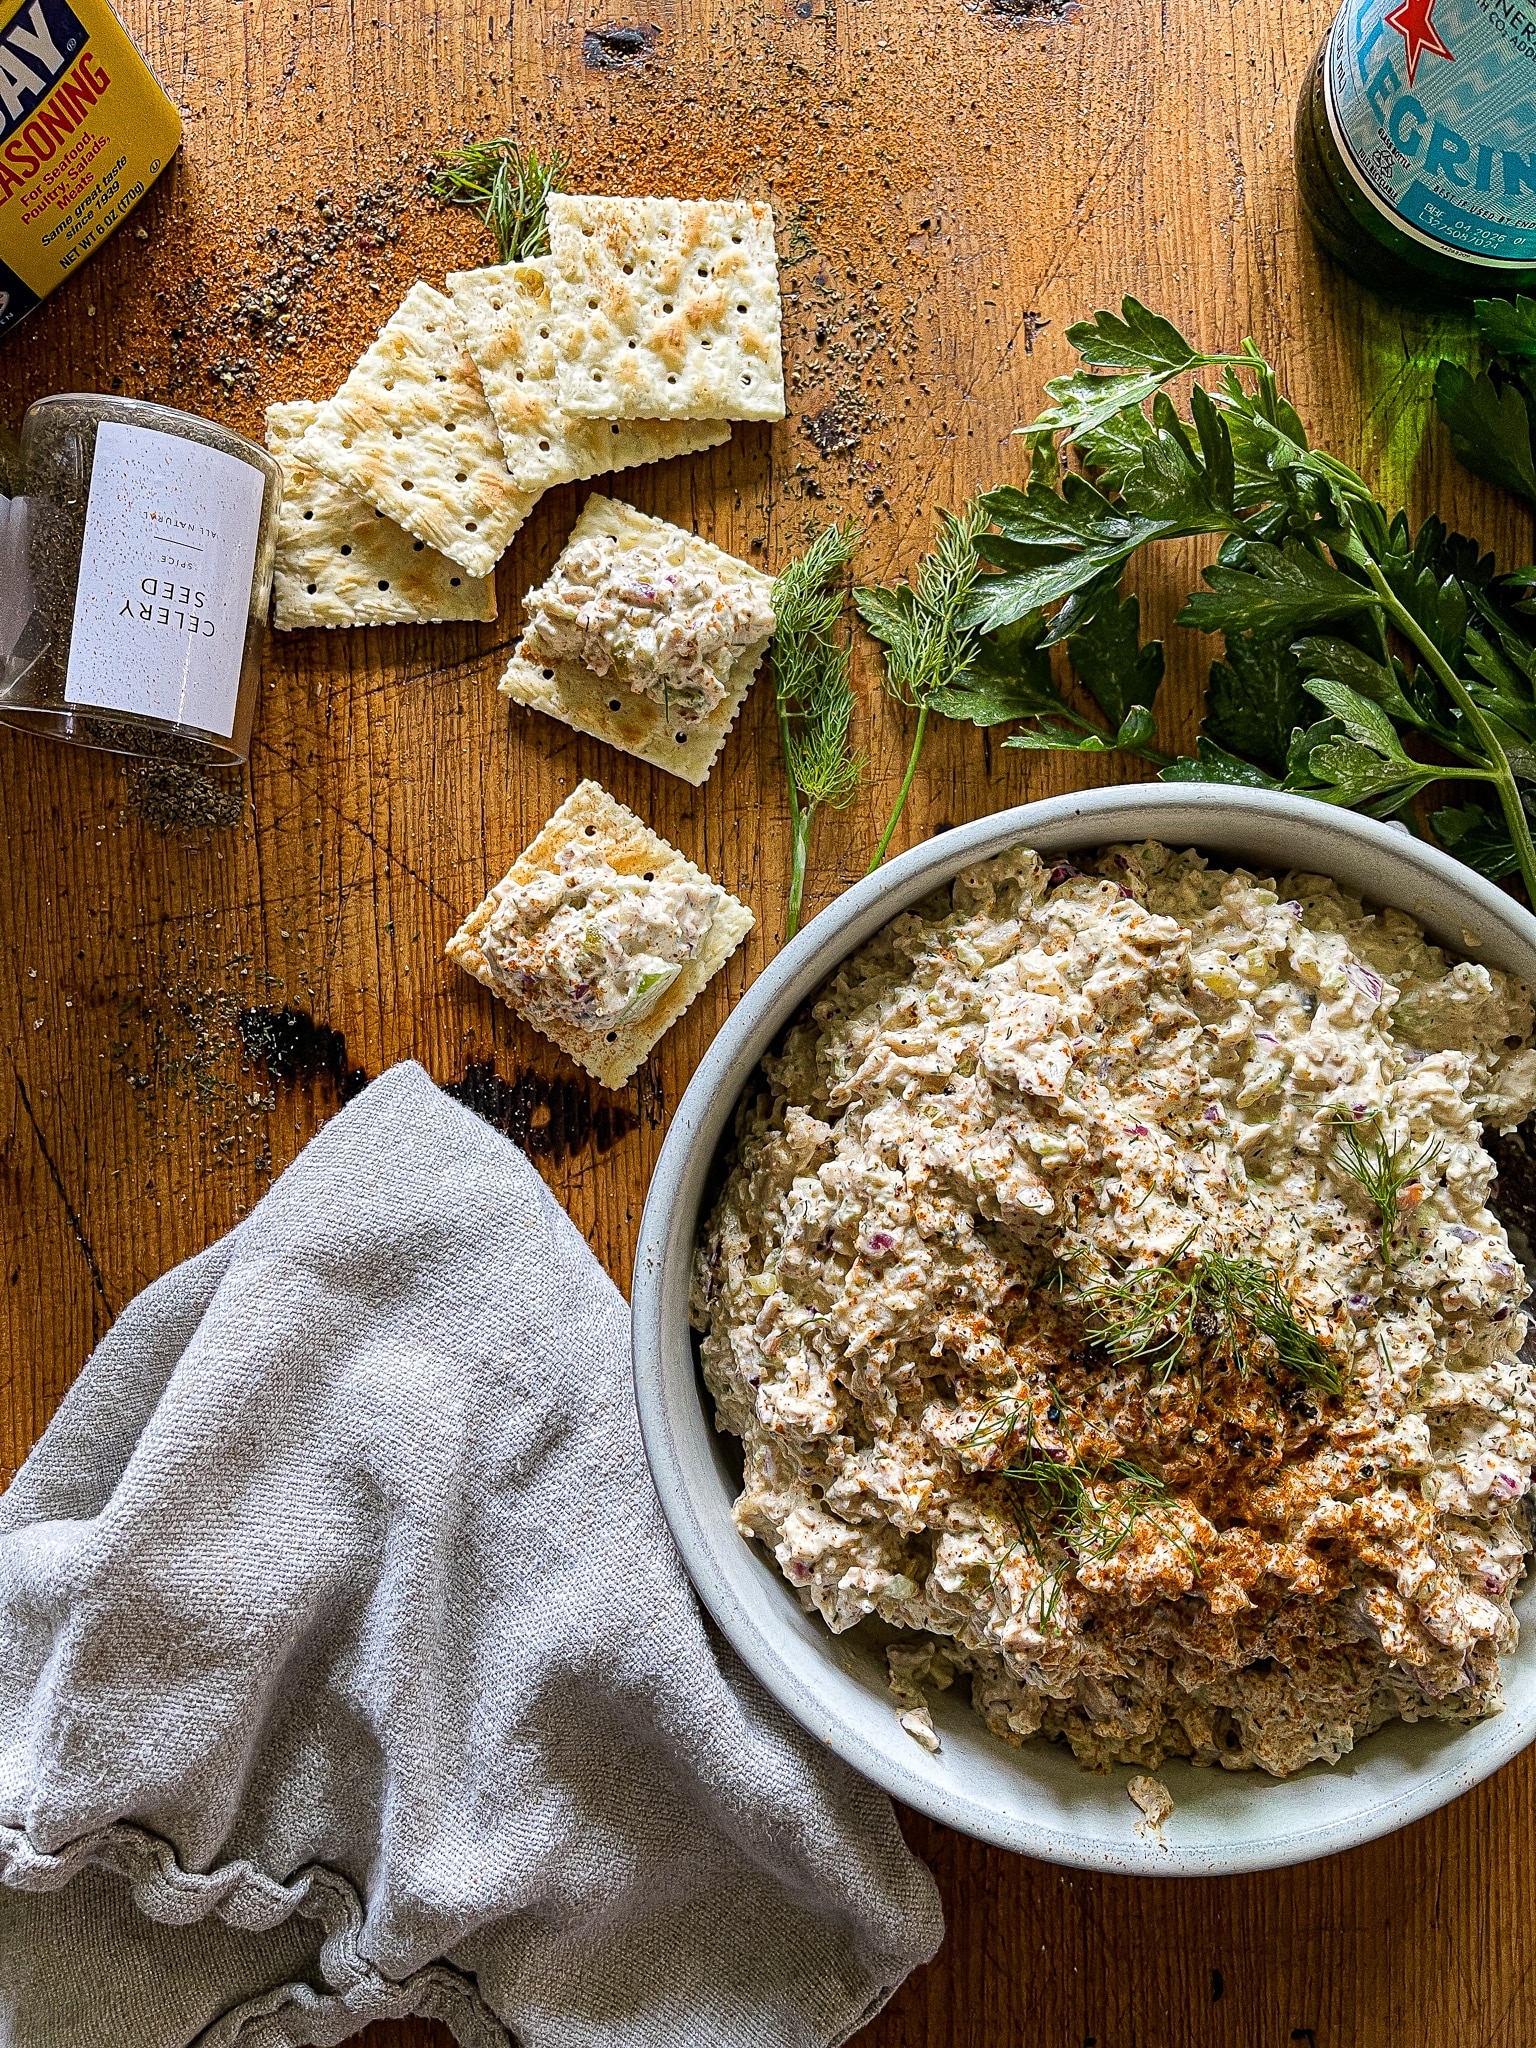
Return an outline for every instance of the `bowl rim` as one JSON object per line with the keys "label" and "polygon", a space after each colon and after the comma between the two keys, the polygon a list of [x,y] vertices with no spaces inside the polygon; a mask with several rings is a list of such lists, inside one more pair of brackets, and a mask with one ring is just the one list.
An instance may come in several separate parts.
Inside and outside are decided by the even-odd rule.
{"label": "bowl rim", "polygon": [[790,1016],[845,958],[889,921],[967,866],[1044,835],[1079,847],[1161,836],[1173,821],[1197,813],[1207,821],[1200,831],[1170,830],[1170,839],[1231,855],[1254,871],[1280,868],[1278,859],[1243,860],[1241,843],[1299,826],[1306,841],[1335,836],[1388,859],[1403,885],[1366,896],[1409,910],[1440,943],[1536,982],[1536,917],[1490,881],[1403,829],[1285,793],[1200,784],[1130,784],[1068,794],[1006,809],[942,832],[857,882],[785,945],[744,994],[708,1048],[677,1107],[653,1172],[637,1239],[632,1295],[634,1384],[643,1443],[665,1517],[699,1598],[747,1666],[806,1730],[892,1796],[929,1817],[993,1844],[1070,1866],[1159,1875],[1224,1875],[1294,1864],[1371,1841],[1457,1799],[1536,1738],[1536,1705],[1469,1725],[1453,1756],[1339,1818],[1246,1838],[1218,1848],[1105,1841],[1014,1813],[935,1784],[891,1711],[887,1741],[873,1741],[840,1713],[830,1668],[809,1670],[790,1630],[760,1616],[752,1576],[767,1569],[727,1521],[728,1545],[708,1527],[691,1492],[681,1440],[689,1429],[715,1432],[698,1394],[691,1351],[669,1371],[668,1333],[680,1300],[685,1332],[688,1283],[705,1179],[750,1073]]}

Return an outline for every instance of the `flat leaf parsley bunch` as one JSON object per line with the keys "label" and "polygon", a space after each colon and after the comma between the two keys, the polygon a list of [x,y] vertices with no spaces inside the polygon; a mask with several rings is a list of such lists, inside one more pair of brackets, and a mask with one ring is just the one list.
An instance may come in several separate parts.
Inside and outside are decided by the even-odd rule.
{"label": "flat leaf parsley bunch", "polygon": [[[1536,636],[1535,569],[1502,579],[1476,545],[1431,518],[1413,531],[1404,512],[1387,510],[1353,469],[1310,445],[1300,419],[1251,341],[1234,355],[1203,355],[1164,320],[1127,298],[1118,317],[1105,311],[1068,332],[1086,367],[1047,386],[1050,405],[1025,431],[1032,451],[1029,482],[981,496],[975,546],[986,567],[966,594],[967,671],[932,707],[983,725],[1018,722],[1011,747],[1134,754],[1166,779],[1280,788],[1418,826],[1410,806],[1435,784],[1454,783],[1460,801],[1435,808],[1428,823],[1441,844],[1495,879],[1518,873],[1536,903]],[[1225,636],[1225,659],[1214,663],[1197,755],[1176,760],[1158,746],[1154,706],[1163,666],[1158,644],[1141,645],[1135,600],[1118,594],[1124,568],[1145,546],[1197,535],[1220,535],[1220,553],[1179,615],[1179,623]],[[1048,649],[1061,642],[1103,722],[1076,711],[1052,681]],[[1195,372],[1187,415],[1178,412],[1165,386]],[[1220,373],[1209,390],[1198,373]]]}

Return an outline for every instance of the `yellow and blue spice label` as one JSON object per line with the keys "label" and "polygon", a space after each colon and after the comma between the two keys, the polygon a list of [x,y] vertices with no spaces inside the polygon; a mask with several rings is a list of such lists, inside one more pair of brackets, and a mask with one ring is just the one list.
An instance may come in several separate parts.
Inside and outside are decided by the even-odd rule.
{"label": "yellow and blue spice label", "polygon": [[121,224],[166,165],[181,139],[181,119],[105,0],[0,0],[0,335],[26,315]]}

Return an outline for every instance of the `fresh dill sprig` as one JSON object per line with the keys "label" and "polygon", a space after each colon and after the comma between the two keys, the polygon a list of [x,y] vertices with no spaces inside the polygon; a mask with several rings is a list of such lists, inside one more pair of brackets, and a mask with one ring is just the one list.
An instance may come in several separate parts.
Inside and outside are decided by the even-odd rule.
{"label": "fresh dill sprig", "polygon": [[803,552],[775,579],[771,602],[775,620],[772,654],[778,721],[788,789],[791,829],[791,873],[786,936],[794,936],[800,921],[812,822],[817,808],[842,809],[853,800],[863,773],[864,759],[852,749],[850,734],[855,699],[850,678],[850,647],[838,628],[844,605],[842,581],[862,540],[861,528],[853,520],[826,526]]}
{"label": "fresh dill sprig", "polygon": [[1343,1393],[1341,1370],[1310,1327],[1299,1316],[1277,1273],[1256,1259],[1226,1259],[1211,1253],[1204,1262],[1207,1288],[1219,1303],[1218,1311],[1226,1325],[1233,1357],[1243,1363],[1236,1345],[1243,1323],[1273,1346],[1278,1364],[1307,1386],[1335,1397]]}
{"label": "fresh dill sprig", "polygon": [[1055,1617],[1066,1580],[1086,1565],[1104,1564],[1116,1556],[1142,1524],[1151,1523],[1199,1570],[1193,1547],[1183,1529],[1166,1512],[1175,1502],[1165,1482],[1124,1457],[1084,1465],[1036,1458],[1024,1466],[1005,1468],[1001,1476],[1010,1483],[1018,1547],[1044,1569],[1039,1610],[1042,1628],[1048,1628]]}
{"label": "fresh dill sprig", "polygon": [[957,685],[970,670],[981,635],[965,622],[965,610],[982,567],[975,541],[991,522],[991,516],[974,500],[958,515],[941,510],[936,546],[919,564],[915,579],[894,586],[857,589],[853,595],[860,618],[885,650],[885,687],[898,702],[918,712],[918,721],[902,784],[870,865],[870,873],[883,862],[910,793],[931,714],[941,693]]}
{"label": "fresh dill sprig", "polygon": [[985,1404],[968,1444],[1004,1445],[1007,1462],[991,1469],[1008,1487],[1017,1543],[1044,1571],[1040,1615],[1044,1627],[1053,1619],[1066,1578],[1083,1563],[1105,1563],[1119,1553],[1139,1525],[1149,1519],[1195,1565],[1195,1553],[1184,1531],[1166,1512],[1177,1503],[1165,1481],[1126,1456],[1095,1457],[1082,1454],[1053,1389],[1052,1412],[1065,1456],[1041,1443],[1032,1404],[994,1400]]}
{"label": "fresh dill sprig", "polygon": [[1343,1172],[1360,1186],[1377,1211],[1381,1260],[1386,1273],[1392,1270],[1394,1240],[1401,1221],[1401,1196],[1441,1155],[1441,1146],[1433,1141],[1415,1154],[1407,1143],[1394,1147],[1383,1128],[1379,1110],[1362,1117],[1342,1108],[1327,1119],[1339,1130],[1339,1164]]}
{"label": "fresh dill sprig", "polygon": [[[1172,1505],[1173,1497],[1165,1482],[1126,1457],[1084,1463],[1039,1456],[1003,1467],[1000,1476],[1029,1491],[1020,1508],[1021,1532],[1028,1521],[1030,1534],[1043,1540],[1062,1531],[1051,1526],[1066,1521],[1076,1555],[1102,1561],[1115,1555],[1128,1538],[1137,1521],[1152,1510]],[[1096,1490],[1113,1482],[1126,1489],[1104,1501]]]}
{"label": "fresh dill sprig", "polygon": [[1171,1257],[1154,1268],[1111,1279],[1094,1276],[1075,1284],[1090,1310],[1088,1337],[1120,1362],[1139,1362],[1157,1381],[1166,1381],[1182,1358],[1202,1347],[1224,1358],[1239,1374],[1247,1370],[1247,1351],[1255,1337],[1268,1341],[1278,1364],[1309,1387],[1337,1397],[1342,1391],[1340,1368],[1296,1310],[1278,1274],[1258,1259],[1204,1251],[1184,1273],[1178,1265],[1191,1240],[1188,1236]]}
{"label": "fresh dill sprig", "polygon": [[571,167],[567,155],[558,148],[543,157],[535,147],[523,149],[513,137],[503,136],[469,145],[441,160],[427,176],[427,189],[441,201],[475,208],[492,232],[502,264],[543,256],[549,252],[546,204],[551,193],[563,191]]}

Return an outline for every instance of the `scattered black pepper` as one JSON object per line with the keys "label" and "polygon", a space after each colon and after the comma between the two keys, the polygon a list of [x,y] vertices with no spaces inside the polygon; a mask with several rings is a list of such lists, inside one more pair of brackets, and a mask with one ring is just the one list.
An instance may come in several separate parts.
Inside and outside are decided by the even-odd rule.
{"label": "scattered black pepper", "polygon": [[864,409],[856,393],[848,392],[839,395],[834,402],[817,413],[805,417],[802,422],[804,431],[818,452],[824,457],[847,452],[857,447],[864,433]]}
{"label": "scattered black pepper", "polygon": [[[254,394],[273,353],[312,344],[326,329],[332,308],[308,303],[333,269],[339,252],[346,247],[359,251],[361,280],[372,290],[388,279],[393,290],[392,256],[409,196],[400,181],[384,179],[342,201],[330,188],[316,193],[307,208],[295,206],[292,224],[271,224],[254,234],[255,249],[265,265],[228,298],[208,295],[202,279],[189,279],[174,295],[162,291],[155,296],[166,315],[174,305],[177,319],[166,321],[175,369],[200,363],[205,381],[224,393]],[[249,353],[254,344],[264,361]]]}
{"label": "scattered black pepper", "polygon": [[265,1116],[272,1106],[270,1090],[252,1090],[249,1073],[242,1075],[242,1049],[237,1019],[254,995],[274,989],[278,981],[245,953],[224,954],[219,943],[219,916],[210,910],[201,928],[180,928],[156,957],[145,956],[145,979],[117,994],[117,1031],[108,1049],[163,1152],[178,1143],[183,1110],[195,1112],[198,1141],[212,1157],[226,1161],[254,1157],[258,1175],[267,1172]]}
{"label": "scattered black pepper", "polygon": [[635,1128],[637,1119],[626,1106],[604,1100],[595,1104],[591,1092],[576,1082],[553,1080],[533,1072],[521,1072],[510,1083],[499,1075],[493,1060],[469,1061],[460,1080],[446,1084],[445,1092],[488,1122],[532,1156],[546,1156],[558,1162],[590,1147],[601,1156]]}
{"label": "scattered black pepper", "polygon": [[352,1099],[368,1082],[366,1070],[349,1066],[345,1034],[316,1021],[309,1013],[287,1005],[282,1008],[250,1007],[240,1010],[235,1022],[248,1061],[264,1069],[272,1084],[295,1082],[307,1087],[322,1079],[329,1081],[341,1103]]}

